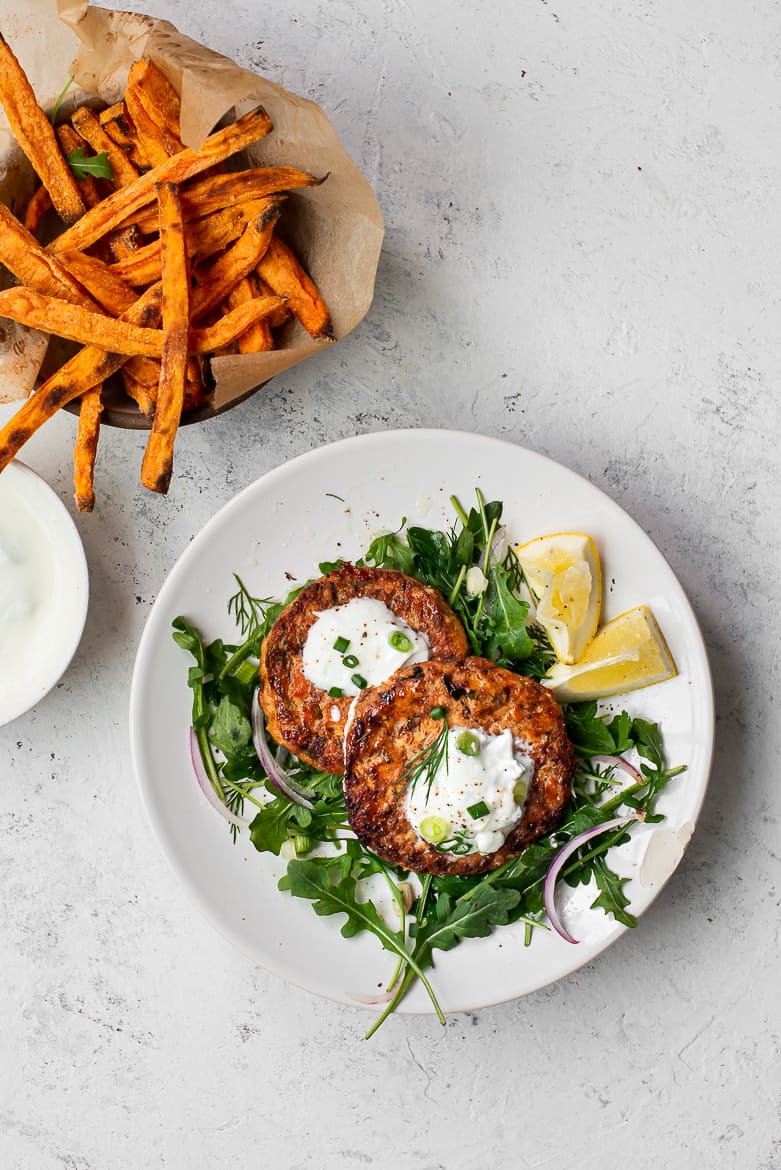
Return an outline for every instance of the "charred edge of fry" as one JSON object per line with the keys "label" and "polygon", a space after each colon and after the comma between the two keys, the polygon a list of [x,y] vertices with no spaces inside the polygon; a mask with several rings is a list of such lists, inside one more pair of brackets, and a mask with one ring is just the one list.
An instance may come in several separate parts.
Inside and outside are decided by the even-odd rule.
{"label": "charred edge of fry", "polygon": [[140,149],[135,128],[123,101],[110,108],[113,112],[111,117],[104,120],[104,115],[100,115],[101,124],[108,136],[127,157],[139,174],[144,173],[150,169],[149,161]]}
{"label": "charred edge of fry", "polygon": [[72,126],[96,153],[106,153],[111,164],[117,186],[122,187],[129,185],[138,177],[138,172],[124,151],[114,142],[101,123],[97,114],[90,107],[83,106],[76,110],[71,117]]}

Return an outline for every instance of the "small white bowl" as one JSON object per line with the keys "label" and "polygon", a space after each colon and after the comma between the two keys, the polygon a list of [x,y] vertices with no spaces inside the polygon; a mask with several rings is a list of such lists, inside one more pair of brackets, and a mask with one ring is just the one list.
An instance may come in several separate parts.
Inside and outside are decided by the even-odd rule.
{"label": "small white bowl", "polygon": [[81,639],[87,614],[89,589],[87,562],[79,533],[64,504],[44,480],[24,464],[15,460],[0,475],[0,688],[0,726],[6,725],[34,706],[54,687],[69,665]]}

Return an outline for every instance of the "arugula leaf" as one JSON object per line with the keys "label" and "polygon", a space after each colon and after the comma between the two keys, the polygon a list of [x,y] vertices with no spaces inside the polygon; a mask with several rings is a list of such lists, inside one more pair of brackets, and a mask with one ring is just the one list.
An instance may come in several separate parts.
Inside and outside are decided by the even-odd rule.
{"label": "arugula leaf", "polygon": [[270,852],[278,856],[282,846],[289,836],[290,813],[294,803],[282,796],[264,804],[263,809],[259,811],[251,823],[249,832],[252,843],[259,852]]}
{"label": "arugula leaf", "polygon": [[342,936],[348,938],[366,930],[376,936],[385,949],[399,956],[413,974],[419,978],[429,994],[441,1023],[445,1023],[444,1016],[423,970],[413,955],[408,951],[400,934],[387,927],[371,901],[358,901],[355,878],[341,874],[337,867],[322,863],[323,859],[293,860],[288,864],[287,875],[279,883],[281,888],[288,889],[293,896],[311,900],[316,913],[321,916],[346,914],[346,921],[341,928]]}
{"label": "arugula leaf", "polygon": [[114,180],[115,176],[112,165],[106,151],[87,157],[83,145],[66,154],[66,158],[71,170],[77,179],[82,179],[89,176]]}
{"label": "arugula leaf", "polygon": [[226,696],[221,699],[210,725],[209,736],[212,744],[228,758],[248,744],[251,738],[251,727],[249,721],[238,707]]}
{"label": "arugula leaf", "polygon": [[528,656],[534,646],[525,626],[525,621],[529,608],[527,603],[519,600],[510,590],[506,574],[497,566],[489,573],[489,583],[485,604],[486,627],[489,634],[488,641],[488,651],[491,658],[503,656],[516,661],[521,661]]}
{"label": "arugula leaf", "polygon": [[414,554],[405,541],[401,539],[399,535],[406,526],[407,520],[403,518],[399,529],[394,532],[383,534],[375,538],[370,545],[363,560],[377,567],[394,568],[409,574],[414,574],[415,564],[415,558]]}
{"label": "arugula leaf", "polygon": [[520,893],[512,889],[498,889],[483,880],[475,889],[469,901],[453,901],[448,894],[442,893],[435,899],[431,916],[418,930],[416,938],[416,952],[424,948],[450,950],[464,938],[488,936],[495,926],[506,924],[509,919],[509,912],[520,902]]}
{"label": "arugula leaf", "polygon": [[593,874],[600,892],[592,904],[592,908],[600,908],[628,927],[636,927],[637,919],[626,911],[629,901],[624,892],[623,887],[630,879],[618,877],[609,867],[603,856],[594,860],[592,864]]}

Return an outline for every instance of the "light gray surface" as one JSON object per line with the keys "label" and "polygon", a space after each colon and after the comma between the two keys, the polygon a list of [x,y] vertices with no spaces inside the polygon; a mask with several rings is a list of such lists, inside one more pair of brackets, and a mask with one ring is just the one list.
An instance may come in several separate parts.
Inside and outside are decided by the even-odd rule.
{"label": "light gray surface", "polygon": [[[298,1170],[433,1169],[497,1166],[602,1168],[781,1166],[779,1113],[778,910],[779,373],[780,101],[778,6],[763,2],[463,3],[225,1],[196,8],[179,0],[145,1],[146,10],[322,104],[379,195],[388,226],[373,310],[353,335],[218,421],[181,432],[170,498],[154,499],[137,486],[143,437],[107,430],[101,439],[97,513],[78,519],[91,566],[92,602],[81,650],[62,684],[33,712],[0,732],[0,1166],[23,1170],[109,1170],[270,1165]],[[141,818],[127,751],[126,702],[135,648],[149,607],[174,560],[210,515],[239,489],[289,456],[346,435],[391,427],[440,424],[505,437],[555,457],[602,487],[641,523],[669,559],[695,606],[712,656],[719,716],[714,773],[699,826],[681,867],[636,930],[575,976],[524,1000],[438,1024],[432,1018],[394,1018],[368,1044],[359,1039],[367,1016],[285,986],[230,949],[190,908]],[[22,454],[70,502],[71,417],[53,420]]]}

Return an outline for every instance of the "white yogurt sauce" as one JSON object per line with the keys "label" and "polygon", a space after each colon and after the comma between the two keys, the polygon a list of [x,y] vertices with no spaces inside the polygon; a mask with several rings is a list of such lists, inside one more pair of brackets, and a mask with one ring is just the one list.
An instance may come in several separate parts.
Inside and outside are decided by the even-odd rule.
{"label": "white yogurt sauce", "polygon": [[11,464],[0,477],[0,678],[0,726],[24,712],[50,689],[69,661],[80,636],[86,610],[86,568],[78,536],[64,507],[43,481],[21,464]]}
{"label": "white yogurt sauce", "polygon": [[[302,652],[303,675],[315,686],[327,692],[337,687],[344,696],[357,696],[363,687],[354,681],[354,675],[365,681],[365,685],[378,685],[403,665],[427,661],[430,656],[430,644],[424,635],[413,630],[381,601],[371,598],[355,598],[344,604],[321,611],[310,628]],[[402,641],[402,649],[395,648],[391,641]],[[349,644],[342,649],[335,648],[336,642]]]}
{"label": "white yogurt sauce", "polygon": [[[408,788],[404,806],[407,818],[422,839],[428,839],[419,831],[426,818],[436,817],[447,826],[447,832],[438,846],[447,850],[454,842],[462,853],[493,853],[502,846],[511,830],[521,819],[524,805],[516,802],[513,793],[515,785],[522,781],[527,792],[534,770],[533,761],[517,745],[509,729],[493,736],[478,728],[451,727],[448,731],[447,768],[444,760],[436,772],[430,790],[425,775]],[[465,733],[475,738],[478,746],[477,755],[468,755],[458,748],[458,740]],[[481,816],[473,816],[468,810],[483,802],[489,811]]]}

